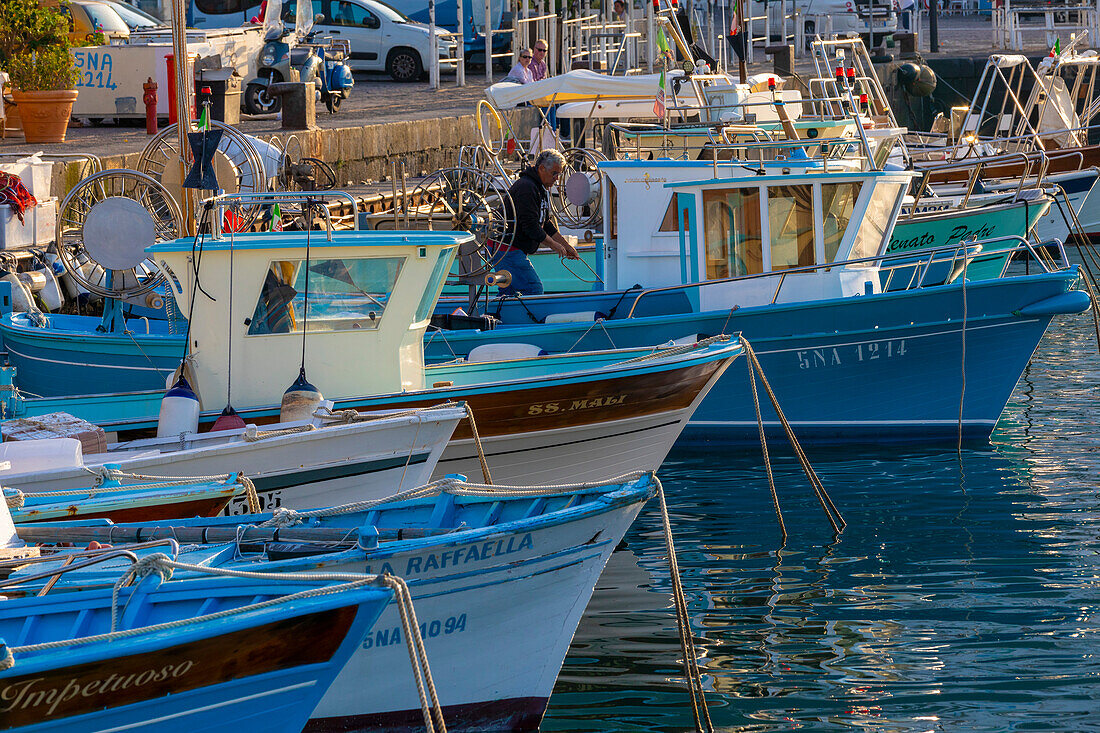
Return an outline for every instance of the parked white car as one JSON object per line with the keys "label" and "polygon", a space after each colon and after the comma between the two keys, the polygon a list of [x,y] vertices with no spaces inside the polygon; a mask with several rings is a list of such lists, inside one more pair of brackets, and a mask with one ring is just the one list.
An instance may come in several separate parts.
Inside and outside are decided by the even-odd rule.
{"label": "parked white car", "polygon": [[[414,21],[381,0],[312,0],[314,14],[324,18],[315,22],[314,29],[320,35],[349,41],[351,49],[349,64],[354,70],[373,71],[386,71],[395,81],[406,82],[419,80],[428,70],[430,41],[429,26]],[[456,64],[442,60],[456,58],[457,42],[437,37],[436,42],[441,70],[454,70]],[[296,3],[287,3],[284,7],[284,19],[292,24]]]}

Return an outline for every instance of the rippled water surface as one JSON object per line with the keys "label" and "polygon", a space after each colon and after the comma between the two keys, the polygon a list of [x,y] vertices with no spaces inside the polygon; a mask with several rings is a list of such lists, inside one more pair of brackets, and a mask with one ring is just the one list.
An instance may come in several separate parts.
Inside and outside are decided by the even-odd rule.
{"label": "rippled water surface", "polygon": [[[1058,318],[1043,341],[989,444],[955,450],[915,447],[812,449],[809,457],[849,525],[836,541],[791,454],[776,455],[776,479],[790,536],[782,546],[759,452],[674,452],[662,468],[692,621],[705,673],[712,719],[719,729],[752,731],[821,730],[925,731],[1100,730],[1100,404],[1100,367],[1090,317]],[[554,692],[543,731],[682,731],[693,725],[678,667],[679,654],[656,502],[651,502],[612,558],[583,619]]]}

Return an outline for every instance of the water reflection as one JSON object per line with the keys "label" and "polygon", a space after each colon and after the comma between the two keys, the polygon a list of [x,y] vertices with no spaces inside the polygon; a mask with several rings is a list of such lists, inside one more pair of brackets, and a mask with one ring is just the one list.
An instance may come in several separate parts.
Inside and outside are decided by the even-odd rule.
{"label": "water reflection", "polygon": [[[1058,729],[1100,729],[1100,712],[1094,700],[1100,673],[1096,634],[1100,596],[1100,491],[1097,486],[1100,370],[1090,321],[1068,318],[1047,335],[990,444],[956,452],[931,448],[829,449],[811,451],[810,458],[849,526],[836,542],[793,457],[780,451],[774,469],[790,537],[783,549],[758,453],[675,452],[662,469],[703,668],[708,676],[712,718],[722,729],[752,731],[861,729],[881,731]],[[642,515],[604,575],[577,635],[554,693],[544,730],[686,731],[692,727],[686,692],[680,684],[679,652],[656,505]]]}

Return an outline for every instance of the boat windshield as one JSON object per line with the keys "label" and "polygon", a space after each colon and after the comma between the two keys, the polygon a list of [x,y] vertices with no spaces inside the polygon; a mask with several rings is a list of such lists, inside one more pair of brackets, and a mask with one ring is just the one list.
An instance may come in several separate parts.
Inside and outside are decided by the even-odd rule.
{"label": "boat windshield", "polygon": [[708,190],[703,192],[703,202],[706,252],[706,274],[708,279],[722,278],[763,273],[760,210],[760,188],[754,187]]}
{"label": "boat windshield", "polygon": [[[891,222],[891,217],[902,192],[902,183],[879,183],[874,189],[866,211],[858,228],[854,245],[849,259],[858,259],[872,257],[878,254],[886,243],[886,231]],[[874,263],[870,263],[862,266],[869,266]]]}
{"label": "boat windshield", "polygon": [[378,328],[405,259],[401,257],[383,258],[351,258],[310,260],[307,268],[304,261],[275,260],[271,262],[265,276],[249,327],[248,335],[301,333],[303,327],[313,332],[371,329]]}

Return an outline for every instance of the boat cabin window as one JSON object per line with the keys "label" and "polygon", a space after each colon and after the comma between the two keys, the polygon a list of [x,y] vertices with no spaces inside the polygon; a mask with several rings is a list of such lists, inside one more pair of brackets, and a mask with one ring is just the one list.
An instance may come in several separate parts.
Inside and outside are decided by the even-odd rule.
{"label": "boat cabin window", "polygon": [[249,327],[248,335],[299,333],[306,327],[311,332],[335,331],[378,328],[404,261],[401,257],[384,258],[351,258],[310,260],[307,268],[304,261],[277,260],[270,262]]}
{"label": "boat cabin window", "polygon": [[760,211],[760,189],[756,187],[704,190],[702,195],[706,254],[706,278],[712,279],[754,274],[763,272]]}
{"label": "boat cabin window", "polygon": [[432,272],[431,277],[424,290],[414,316],[414,325],[430,319],[440,292],[443,279],[447,276],[456,248],[448,247],[441,250]]}
{"label": "boat cabin window", "polygon": [[823,224],[824,256],[825,262],[833,262],[846,233],[861,187],[860,183],[821,184],[821,196],[823,216]]}
{"label": "boat cabin window", "polygon": [[679,208],[678,193],[674,193],[671,198],[663,218],[659,227],[658,232],[679,232]]}
{"label": "boat cabin window", "polygon": [[[885,230],[901,194],[902,183],[880,183],[874,188],[865,214],[859,225],[850,259],[858,259],[876,256],[883,245]],[[876,263],[870,262],[863,266],[870,266]]]}
{"label": "boat cabin window", "polygon": [[768,210],[771,252],[771,270],[778,270],[815,265],[814,241],[813,186],[808,184],[776,186],[768,188]]}

